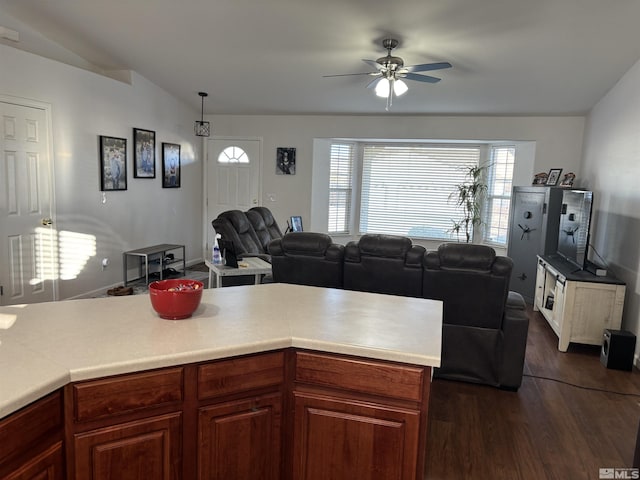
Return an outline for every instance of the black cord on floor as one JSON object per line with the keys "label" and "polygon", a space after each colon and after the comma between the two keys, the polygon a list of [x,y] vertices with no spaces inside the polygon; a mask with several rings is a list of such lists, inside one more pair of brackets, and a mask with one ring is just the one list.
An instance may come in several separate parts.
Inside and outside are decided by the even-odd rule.
{"label": "black cord on floor", "polygon": [[621,392],[603,389],[593,387],[589,387],[576,384],[562,380],[554,378],[536,375],[528,374],[523,374],[523,376],[527,377],[540,379],[544,380],[548,380],[574,387],[586,390],[596,391],[605,393],[609,393],[618,395],[627,396],[640,397],[640,394],[629,393],[625,392]]}

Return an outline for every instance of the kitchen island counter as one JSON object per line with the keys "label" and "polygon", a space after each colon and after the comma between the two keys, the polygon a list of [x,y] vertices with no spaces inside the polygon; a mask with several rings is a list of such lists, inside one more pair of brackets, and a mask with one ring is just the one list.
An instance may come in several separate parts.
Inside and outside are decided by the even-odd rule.
{"label": "kitchen island counter", "polygon": [[212,360],[291,347],[432,367],[440,366],[442,321],[442,305],[440,301],[285,284],[269,284],[204,290],[201,305],[190,319],[173,321],[160,319],[153,310],[147,295],[64,301],[0,308],[0,419],[67,383],[188,363]]}

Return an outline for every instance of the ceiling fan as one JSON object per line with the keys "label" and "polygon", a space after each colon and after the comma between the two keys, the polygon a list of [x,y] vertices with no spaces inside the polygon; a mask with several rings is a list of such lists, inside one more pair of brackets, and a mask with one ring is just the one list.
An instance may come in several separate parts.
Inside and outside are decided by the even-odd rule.
{"label": "ceiling fan", "polygon": [[415,73],[444,69],[453,67],[450,63],[446,62],[433,63],[405,66],[402,58],[391,55],[391,51],[399,45],[398,39],[388,38],[383,40],[382,45],[387,51],[387,55],[376,60],[371,60],[363,59],[363,61],[375,69],[374,71],[359,73],[355,73],[331,75],[326,75],[323,77],[332,77],[362,75],[366,75],[376,77],[367,84],[367,88],[375,88],[376,95],[387,99],[386,111],[392,104],[393,95],[399,96],[405,93],[409,89],[403,79],[429,83],[438,83],[441,79],[436,77]]}

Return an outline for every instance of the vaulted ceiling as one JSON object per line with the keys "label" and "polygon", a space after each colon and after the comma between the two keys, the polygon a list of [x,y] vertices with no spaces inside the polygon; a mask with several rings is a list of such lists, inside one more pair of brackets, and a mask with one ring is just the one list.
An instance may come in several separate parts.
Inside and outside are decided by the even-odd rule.
{"label": "vaulted ceiling", "polygon": [[[640,1],[629,0],[307,0],[0,0],[0,25],[20,32],[20,42],[0,42],[107,74],[122,70],[133,70],[199,110],[198,91],[207,91],[206,114],[345,114],[558,115],[585,114],[640,57]],[[368,76],[323,77],[323,75],[371,71],[361,59],[375,59],[386,54],[380,42],[389,35],[401,41],[394,53],[410,64],[449,61],[454,68],[432,73],[443,80],[436,84],[408,82],[409,92],[394,101],[391,111],[385,113],[385,101],[366,88]]]}

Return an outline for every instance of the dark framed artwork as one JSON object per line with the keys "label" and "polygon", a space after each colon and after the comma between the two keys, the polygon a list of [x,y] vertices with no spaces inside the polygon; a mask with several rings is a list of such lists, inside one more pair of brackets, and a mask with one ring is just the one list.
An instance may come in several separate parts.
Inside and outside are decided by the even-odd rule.
{"label": "dark framed artwork", "polygon": [[180,154],[180,145],[169,143],[162,143],[162,159],[163,179],[162,184],[163,188],[179,188],[180,186],[181,169]]}
{"label": "dark framed artwork", "polygon": [[546,185],[549,186],[554,186],[558,185],[560,177],[562,170],[561,168],[555,168],[557,169],[552,169],[549,171],[547,180]]}
{"label": "dark framed artwork", "polygon": [[101,186],[101,191],[110,191],[127,190],[127,139],[121,138],[106,136],[99,136],[100,160]]}
{"label": "dark framed artwork", "polygon": [[296,165],[296,148],[288,147],[279,147],[277,149],[276,170],[276,174],[285,175],[295,175]]}
{"label": "dark framed artwork", "polygon": [[134,157],[134,178],[155,178],[156,174],[156,154],[155,131],[133,128]]}

